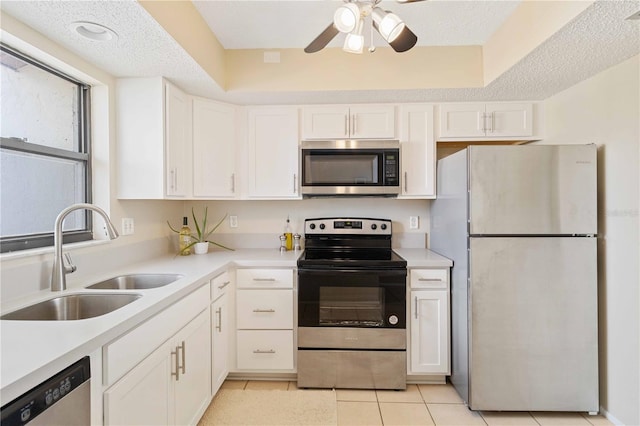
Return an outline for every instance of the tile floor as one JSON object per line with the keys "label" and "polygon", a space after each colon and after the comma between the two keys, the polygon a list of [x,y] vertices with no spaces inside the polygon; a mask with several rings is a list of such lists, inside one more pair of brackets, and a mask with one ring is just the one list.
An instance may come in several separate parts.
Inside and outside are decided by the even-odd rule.
{"label": "tile floor", "polygon": [[[452,386],[447,385],[409,385],[405,391],[345,390],[340,389],[336,390],[338,426],[365,425],[369,426],[380,425],[388,426],[395,425],[438,425],[482,426],[505,425],[511,426],[526,425],[538,426],[557,425],[612,425],[609,421],[601,415],[595,416],[579,413],[505,412],[475,412],[468,410]],[[279,381],[239,381],[227,380],[222,387],[228,389],[276,390],[297,390],[295,382]]]}

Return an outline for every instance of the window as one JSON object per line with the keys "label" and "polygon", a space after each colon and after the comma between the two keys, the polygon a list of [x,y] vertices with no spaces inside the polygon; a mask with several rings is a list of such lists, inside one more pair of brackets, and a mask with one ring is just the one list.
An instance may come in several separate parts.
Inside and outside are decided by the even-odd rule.
{"label": "window", "polygon": [[[72,204],[82,202],[90,202],[89,101],[89,86],[77,81],[2,44],[0,50],[1,103],[0,138],[0,250],[6,252],[53,245],[53,231],[55,220],[60,211]],[[89,212],[82,210],[71,213],[64,221],[64,243],[91,239],[91,216]]]}

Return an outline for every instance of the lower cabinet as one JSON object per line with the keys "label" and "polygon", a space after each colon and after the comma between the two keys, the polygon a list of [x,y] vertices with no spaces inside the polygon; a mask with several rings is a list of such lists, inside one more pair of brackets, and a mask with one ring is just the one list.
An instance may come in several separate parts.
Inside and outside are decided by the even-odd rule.
{"label": "lower cabinet", "polygon": [[449,268],[445,269],[418,269],[410,271],[410,290],[409,307],[410,319],[409,323],[410,331],[409,374],[425,374],[450,375],[450,327]]}
{"label": "lower cabinet", "polygon": [[215,395],[228,375],[229,369],[230,324],[229,301],[229,292],[231,292],[233,287],[231,278],[228,272],[225,272],[211,280],[212,288],[212,298],[213,302],[211,312],[212,336],[212,395]]}
{"label": "lower cabinet", "polygon": [[211,372],[210,353],[211,343],[209,308],[201,312],[171,338],[160,346],[104,393],[104,403],[105,425],[151,425],[196,424],[209,403],[211,395]]}
{"label": "lower cabinet", "polygon": [[290,371],[294,369],[294,338],[293,334],[294,318],[293,269],[238,269],[236,276],[237,282],[236,303],[237,347],[237,370],[258,370],[262,371],[285,370]]}

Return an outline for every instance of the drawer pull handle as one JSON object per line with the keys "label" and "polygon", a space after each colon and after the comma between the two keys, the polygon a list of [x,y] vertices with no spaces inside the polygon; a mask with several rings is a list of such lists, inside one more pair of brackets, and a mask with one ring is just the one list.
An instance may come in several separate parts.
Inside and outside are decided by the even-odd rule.
{"label": "drawer pull handle", "polygon": [[253,353],[258,354],[275,354],[276,352],[276,351],[272,349],[268,350],[262,350],[256,349],[258,350],[254,350]]}
{"label": "drawer pull handle", "polygon": [[277,312],[273,309],[254,309],[253,312],[256,313],[274,313]]}
{"label": "drawer pull handle", "polygon": [[253,281],[262,282],[274,282],[277,280],[274,278],[253,278]]}
{"label": "drawer pull handle", "polygon": [[438,278],[419,278],[418,281],[435,282],[443,282],[443,280]]}
{"label": "drawer pull handle", "polygon": [[230,281],[227,281],[223,283],[223,284],[217,287],[220,289],[222,289],[226,287],[226,286],[230,284]]}

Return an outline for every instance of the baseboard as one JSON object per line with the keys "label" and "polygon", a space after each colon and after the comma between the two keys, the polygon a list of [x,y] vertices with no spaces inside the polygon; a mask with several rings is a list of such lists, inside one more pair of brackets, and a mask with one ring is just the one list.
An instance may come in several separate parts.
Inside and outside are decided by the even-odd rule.
{"label": "baseboard", "polygon": [[601,406],[600,407],[600,414],[602,415],[608,420],[615,425],[624,426],[624,423],[616,418],[614,416]]}

